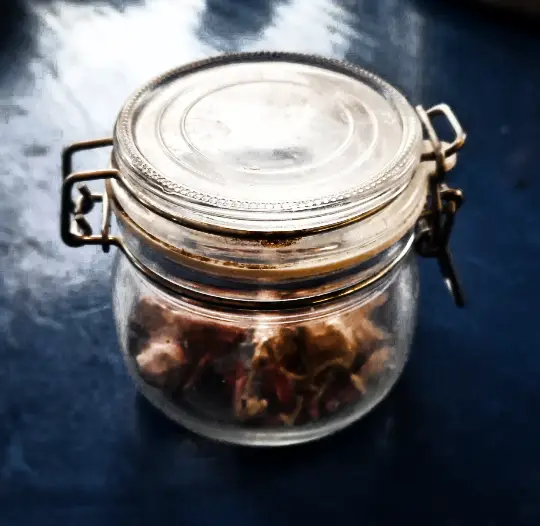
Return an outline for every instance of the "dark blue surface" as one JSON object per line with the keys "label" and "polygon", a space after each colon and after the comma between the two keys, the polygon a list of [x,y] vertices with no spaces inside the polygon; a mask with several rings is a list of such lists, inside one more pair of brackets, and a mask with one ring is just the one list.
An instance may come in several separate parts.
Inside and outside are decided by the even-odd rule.
{"label": "dark blue surface", "polygon": [[[0,8],[0,158],[0,526],[147,524],[149,520],[194,525],[239,524],[388,524],[537,526],[540,522],[540,277],[540,186],[538,164],[540,132],[540,24],[497,16],[456,3],[401,0],[244,0],[164,0],[123,2],[3,1]],[[420,323],[410,364],[393,395],[364,421],[337,436],[315,444],[283,450],[245,450],[205,442],[167,422],[136,395],[117,351],[110,304],[110,257],[90,248],[74,250],[61,245],[57,222],[60,184],[59,159],[63,144],[110,134],[120,104],[140,83],[170,67],[223,50],[281,49],[345,57],[378,73],[400,88],[413,102],[428,105],[443,101],[451,104],[469,132],[469,140],[451,180],[465,190],[468,201],[458,218],[452,248],[470,301],[467,310],[458,311],[447,296],[434,263],[424,262]],[[103,168],[106,154],[87,155],[85,168]]]}

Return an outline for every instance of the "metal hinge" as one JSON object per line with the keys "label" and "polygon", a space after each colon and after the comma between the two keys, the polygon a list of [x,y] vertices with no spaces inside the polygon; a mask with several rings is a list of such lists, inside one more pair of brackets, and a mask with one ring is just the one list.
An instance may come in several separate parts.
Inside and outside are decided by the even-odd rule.
{"label": "metal hinge", "polygon": [[[419,254],[425,257],[436,258],[445,282],[457,306],[463,307],[465,303],[464,293],[455,269],[449,247],[449,242],[454,224],[455,216],[463,202],[463,194],[461,190],[449,187],[444,180],[450,164],[450,157],[456,153],[464,144],[466,135],[452,110],[445,104],[441,104],[426,110],[421,106],[417,106],[416,110],[427,135],[432,150],[422,155],[422,161],[431,161],[435,163],[435,172],[430,175],[428,196],[425,208],[417,225],[417,236],[416,247]],[[455,140],[450,144],[442,143],[432,123],[432,118],[439,115],[446,117],[455,134]]]}

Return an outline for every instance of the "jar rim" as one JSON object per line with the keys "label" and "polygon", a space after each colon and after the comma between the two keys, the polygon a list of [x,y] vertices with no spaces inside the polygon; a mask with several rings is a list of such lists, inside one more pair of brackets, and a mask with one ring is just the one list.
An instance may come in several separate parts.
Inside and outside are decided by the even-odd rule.
{"label": "jar rim", "polygon": [[261,289],[259,294],[254,297],[247,295],[229,295],[225,289],[207,289],[206,284],[202,287],[193,287],[193,283],[185,280],[178,280],[173,276],[162,272],[162,267],[158,264],[149,264],[127,246],[123,246],[123,254],[132,266],[160,290],[173,292],[178,294],[185,300],[211,305],[221,309],[246,310],[259,310],[269,312],[293,311],[299,309],[310,308],[316,305],[331,304],[337,300],[353,297],[361,291],[365,292],[386,282],[397,270],[410,253],[414,245],[414,233],[410,232],[395,243],[392,252],[392,257],[384,257],[378,263],[373,263],[366,273],[346,283],[342,282],[327,288],[314,286],[313,288],[302,290],[302,294],[281,297],[277,290],[271,291],[271,284],[269,289]]}
{"label": "jar rim", "polygon": [[[291,238],[244,237],[206,229],[204,225],[200,229],[184,223],[178,224],[152,212],[140,202],[117,180],[107,181],[107,193],[124,238],[133,238],[135,253],[145,246],[153,253],[182,268],[191,268],[208,275],[254,280],[272,280],[302,279],[312,276],[328,275],[341,269],[347,269],[371,260],[389,249],[413,229],[424,207],[427,191],[426,181],[432,168],[431,163],[422,163],[405,191],[377,213],[358,221],[345,224],[339,228]],[[397,223],[395,229],[388,229],[388,223],[393,220]],[[124,239],[124,244],[130,243]]]}

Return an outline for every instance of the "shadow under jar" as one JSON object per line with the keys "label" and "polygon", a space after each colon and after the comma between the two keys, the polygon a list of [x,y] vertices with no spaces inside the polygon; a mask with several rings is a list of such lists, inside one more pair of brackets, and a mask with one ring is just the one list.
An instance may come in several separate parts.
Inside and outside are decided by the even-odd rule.
{"label": "shadow under jar", "polygon": [[[232,443],[251,445],[285,445],[313,440],[339,430],[360,418],[385,397],[401,374],[411,346],[418,299],[417,253],[436,258],[458,306],[464,301],[448,252],[448,241],[462,193],[445,185],[445,176],[466,136],[447,105],[414,109],[400,93],[379,78],[352,65],[312,56],[284,53],[249,53],[216,57],[175,69],[141,87],[127,102],[118,116],[113,138],[74,144],[63,152],[62,238],[70,247],[98,243],[107,252],[112,244],[119,248],[115,266],[113,301],[120,346],[129,370],[142,393],[169,417],[201,435]],[[72,157],[76,152],[113,145],[109,168],[91,172],[72,172]],[[441,142],[431,121],[435,115],[445,116],[456,135],[452,142]],[[86,216],[96,202],[103,202],[101,231],[94,234]],[[97,195],[81,182],[105,179],[106,192]],[[110,235],[110,216],[114,215],[119,233]],[[73,198],[73,187],[78,185],[79,197]]]}

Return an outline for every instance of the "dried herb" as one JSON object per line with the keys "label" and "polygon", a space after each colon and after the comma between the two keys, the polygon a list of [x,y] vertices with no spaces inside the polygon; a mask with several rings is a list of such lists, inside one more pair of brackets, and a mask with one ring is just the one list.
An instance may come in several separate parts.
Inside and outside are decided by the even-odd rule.
{"label": "dried herb", "polygon": [[334,318],[301,323],[296,326],[267,325],[249,329],[242,329],[220,321],[177,310],[155,299],[143,297],[136,307],[130,321],[131,350],[142,378],[150,384],[163,389],[178,403],[191,394],[196,397],[209,392],[223,403],[230,399],[230,413],[228,419],[262,426],[299,425],[319,420],[359,400],[369,392],[371,383],[385,371],[391,357],[387,335],[373,321],[373,311],[385,303],[386,298],[381,296],[367,304]]}

